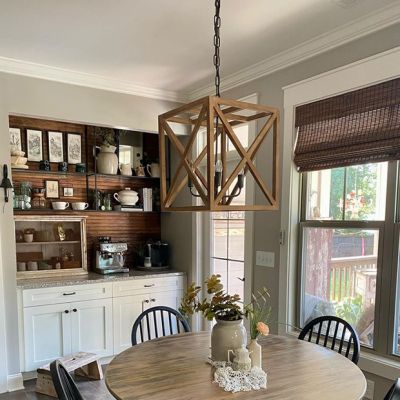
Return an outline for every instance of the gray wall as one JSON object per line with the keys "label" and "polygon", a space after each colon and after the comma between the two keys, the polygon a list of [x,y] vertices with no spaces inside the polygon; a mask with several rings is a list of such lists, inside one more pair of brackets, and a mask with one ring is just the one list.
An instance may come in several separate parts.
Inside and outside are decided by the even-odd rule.
{"label": "gray wall", "polygon": [[[356,61],[390,49],[399,46],[400,23],[391,27],[325,53],[298,64],[223,93],[221,97],[240,98],[256,92],[259,96],[260,103],[279,107],[283,111],[283,94],[282,87]],[[279,255],[280,251],[279,238],[281,215],[284,210],[268,212],[258,212],[254,222],[254,250],[271,251],[275,252],[275,269],[254,266],[253,280],[254,284],[254,290],[266,286],[271,294],[273,314],[272,321],[278,321],[279,261]],[[390,387],[390,381],[379,377],[376,384],[376,392],[381,394]],[[261,154],[259,158],[262,169],[266,158]],[[281,132],[283,132],[283,115],[281,115]],[[277,324],[271,328],[276,332]],[[378,400],[382,396],[376,396]],[[369,376],[373,379],[374,375]]]}
{"label": "gray wall", "polygon": [[[10,163],[9,147],[8,117],[10,113],[67,121],[77,122],[146,131],[157,131],[157,116],[177,106],[176,103],[128,95],[37,79],[8,74],[0,73],[0,163]],[[8,375],[19,373],[18,331],[15,262],[15,254],[14,229],[11,202],[5,207],[4,214],[0,209],[0,232],[1,242],[0,253],[3,269],[0,273],[0,296],[4,296],[6,311],[6,325],[8,364]],[[3,208],[3,191],[0,195],[0,204]],[[0,325],[2,319],[0,314]]]}

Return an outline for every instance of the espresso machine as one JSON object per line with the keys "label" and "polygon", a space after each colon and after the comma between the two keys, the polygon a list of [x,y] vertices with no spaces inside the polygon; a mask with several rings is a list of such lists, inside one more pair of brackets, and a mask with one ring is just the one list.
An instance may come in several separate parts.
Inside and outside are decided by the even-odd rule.
{"label": "espresso machine", "polygon": [[102,242],[100,240],[95,251],[95,272],[101,274],[124,273],[129,272],[129,268],[125,267],[125,255],[128,249],[127,243],[119,242]]}

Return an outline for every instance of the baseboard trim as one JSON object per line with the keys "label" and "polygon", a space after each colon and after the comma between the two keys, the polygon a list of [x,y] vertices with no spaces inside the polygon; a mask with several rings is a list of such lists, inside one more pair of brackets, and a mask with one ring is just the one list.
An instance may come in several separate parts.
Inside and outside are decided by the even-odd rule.
{"label": "baseboard trim", "polygon": [[24,389],[23,378],[22,374],[20,373],[16,374],[10,375],[7,376],[7,388],[9,392],[11,392]]}

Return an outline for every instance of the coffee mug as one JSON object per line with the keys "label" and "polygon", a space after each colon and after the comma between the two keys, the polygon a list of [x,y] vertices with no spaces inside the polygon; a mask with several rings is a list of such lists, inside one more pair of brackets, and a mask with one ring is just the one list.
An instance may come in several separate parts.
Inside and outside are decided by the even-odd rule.
{"label": "coffee mug", "polygon": [[72,202],[71,205],[73,210],[84,210],[88,208],[89,206],[89,204],[84,202]]}
{"label": "coffee mug", "polygon": [[157,163],[151,163],[146,166],[147,171],[151,177],[155,177],[156,178],[160,177],[160,173],[159,164]]}
{"label": "coffee mug", "polygon": [[37,271],[38,269],[38,263],[35,261],[30,261],[27,263],[27,267],[28,271]]}
{"label": "coffee mug", "polygon": [[50,171],[50,162],[47,160],[41,160],[39,164],[39,170],[46,171]]}
{"label": "coffee mug", "polygon": [[76,164],[76,172],[83,173],[87,172],[86,171],[86,167],[85,164],[81,163],[77,163],[79,164]]}
{"label": "coffee mug", "polygon": [[54,210],[64,210],[68,208],[69,207],[69,203],[68,202],[54,201],[56,202],[52,202],[52,206]]}
{"label": "coffee mug", "polygon": [[66,162],[59,162],[58,165],[58,171],[63,172],[68,172],[68,163]]}

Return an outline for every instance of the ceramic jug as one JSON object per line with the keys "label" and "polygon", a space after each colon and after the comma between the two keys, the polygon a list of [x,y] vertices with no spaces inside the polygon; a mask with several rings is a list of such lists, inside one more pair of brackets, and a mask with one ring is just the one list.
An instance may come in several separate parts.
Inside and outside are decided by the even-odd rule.
{"label": "ceramic jug", "polygon": [[160,173],[159,164],[157,163],[151,163],[146,166],[147,171],[151,177],[155,177],[156,178],[160,177]]}
{"label": "ceramic jug", "polygon": [[231,352],[234,356],[233,361],[233,369],[236,370],[244,371],[248,371],[251,369],[251,365],[250,352],[246,349],[245,345],[243,345],[239,348],[234,350],[228,350],[228,359],[230,358],[230,354]]}
{"label": "ceramic jug", "polygon": [[103,144],[100,148],[100,152],[97,158],[97,169],[100,174],[109,174],[116,175],[118,170],[118,158],[115,153],[116,147],[111,145],[107,146]]}

